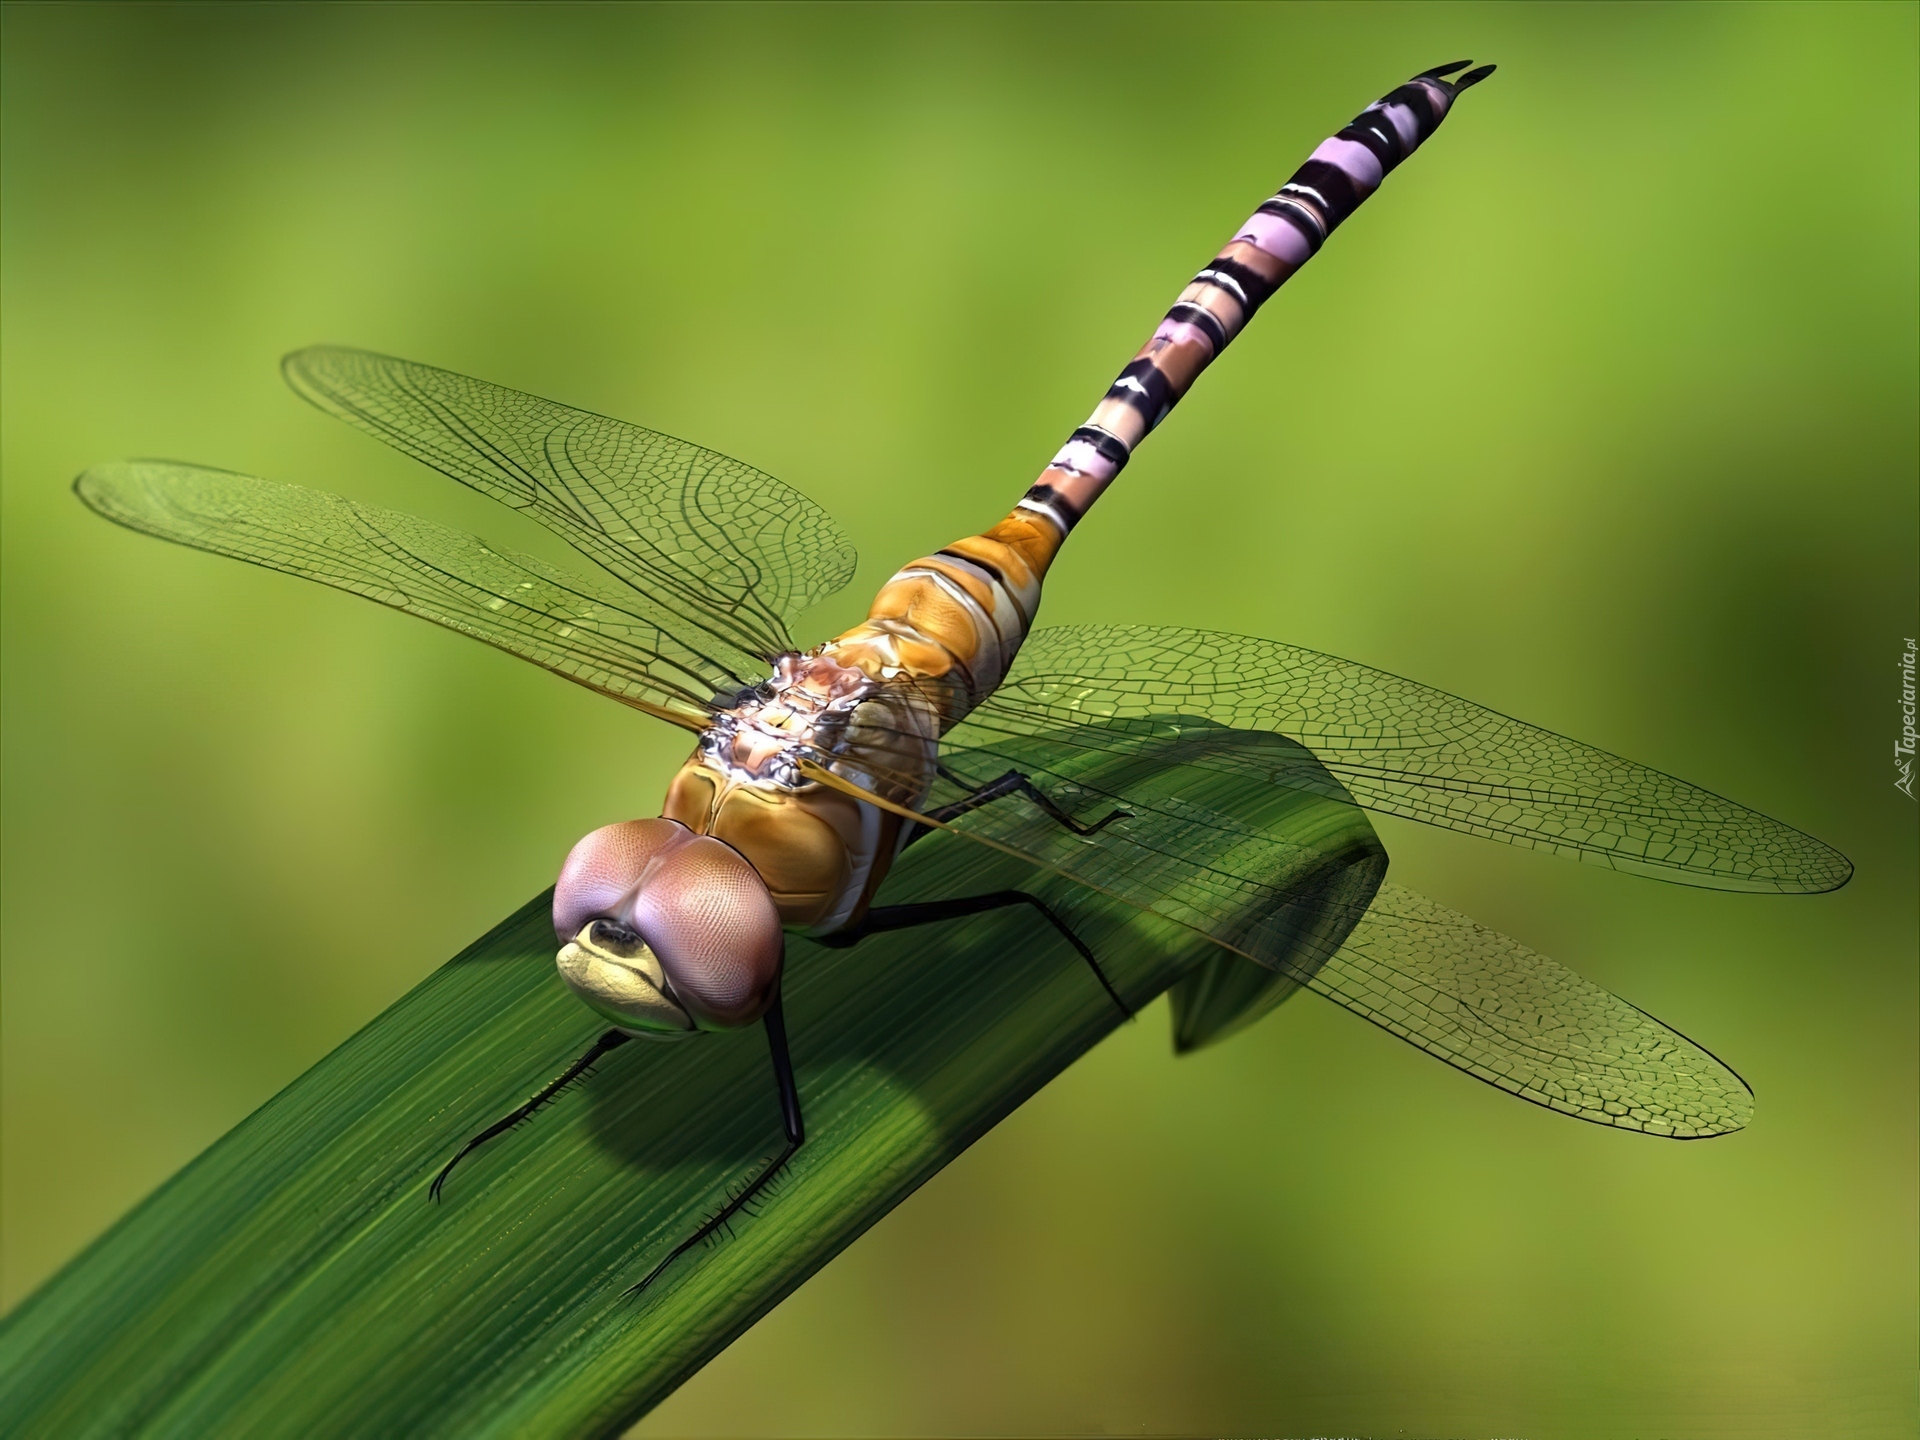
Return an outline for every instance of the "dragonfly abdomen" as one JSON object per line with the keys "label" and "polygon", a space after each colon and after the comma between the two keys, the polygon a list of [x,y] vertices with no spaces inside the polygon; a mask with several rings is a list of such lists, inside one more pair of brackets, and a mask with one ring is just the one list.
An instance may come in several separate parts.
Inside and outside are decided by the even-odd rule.
{"label": "dragonfly abdomen", "polygon": [[1043,578],[1066,536],[1121,469],[1138,443],[1165,417],[1264,302],[1441,122],[1458,92],[1486,77],[1492,66],[1471,70],[1456,81],[1444,79],[1467,61],[1424,72],[1376,102],[1319,147],[1270,200],[1266,201],[1187,287],[1142,349],[1008,517],[991,529],[906,565],[882,587],[865,622],[822,648],[821,654],[880,681],[904,677],[917,683],[939,711],[942,732],[993,693],[1004,679],[1037,614]]}
{"label": "dragonfly abdomen", "polygon": [[1022,509],[1044,516],[1065,537],[1124,466],[1141,440],[1172,411],[1204,370],[1242,330],[1266,299],[1313,255],[1392,170],[1437,129],[1458,93],[1489,75],[1494,66],[1482,66],[1451,82],[1443,77],[1469,63],[1461,62],[1422,73],[1370,106],[1337,134],[1323,142],[1275,195],[1261,205],[1210,263],[1195,276],[1139,353],[1124,368],[1086,423],[1077,429],[1019,504]]}

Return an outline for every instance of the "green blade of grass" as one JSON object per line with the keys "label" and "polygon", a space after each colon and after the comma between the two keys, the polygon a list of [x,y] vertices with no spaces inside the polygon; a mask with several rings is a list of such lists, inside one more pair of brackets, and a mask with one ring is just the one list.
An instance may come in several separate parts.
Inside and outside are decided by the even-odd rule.
{"label": "green blade of grass", "polygon": [[[624,1293],[778,1149],[782,1130],[761,1029],[618,1049],[583,1086],[468,1159],[433,1206],[427,1184],[460,1143],[555,1076],[604,1028],[559,982],[544,894],[448,964],[208,1150],[29,1299],[0,1328],[0,1433],[39,1436],[564,1436],[615,1433],[670,1392],[826,1262],[1121,1021],[1085,965],[1024,908],[873,938],[847,950],[791,940],[784,999],[809,1138],[789,1174],[724,1243],[683,1256],[645,1293]],[[1124,910],[955,837],[933,836],[907,853],[883,897],[891,902],[1020,886],[1063,904],[1123,995],[1140,1006],[1216,950],[1159,917]],[[1288,834],[1320,856],[1348,855],[1372,831],[1352,806],[1303,794],[1286,807]]]}

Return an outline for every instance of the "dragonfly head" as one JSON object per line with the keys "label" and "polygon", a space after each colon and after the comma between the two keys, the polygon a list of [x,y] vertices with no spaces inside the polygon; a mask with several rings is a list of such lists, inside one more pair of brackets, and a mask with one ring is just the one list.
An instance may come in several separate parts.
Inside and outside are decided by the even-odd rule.
{"label": "dragonfly head", "polygon": [[629,821],[592,832],[573,847],[556,885],[553,918],[561,947],[556,962],[564,980],[586,1004],[617,1026],[632,1033],[668,1037],[744,1026],[758,1020],[775,998],[784,948],[779,914],[760,875],[732,847],[665,818]]}

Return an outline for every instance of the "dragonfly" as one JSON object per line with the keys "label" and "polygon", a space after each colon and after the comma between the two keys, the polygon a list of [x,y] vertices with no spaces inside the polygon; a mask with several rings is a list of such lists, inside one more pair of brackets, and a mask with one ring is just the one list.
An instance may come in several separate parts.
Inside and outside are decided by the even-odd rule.
{"label": "dragonfly", "polygon": [[1725,890],[1814,894],[1846,883],[1850,862],[1817,839],[1684,781],[1370,666],[1270,640],[1168,627],[1093,625],[1033,629],[1044,579],[1066,540],[1149,434],[1259,309],[1493,68],[1460,61],[1415,75],[1322,144],[1198,275],[1007,517],[895,572],[858,626],[807,649],[792,634],[801,614],[850,583],[857,558],[844,530],[801,493],[747,464],[662,433],[423,364],[338,346],[300,350],[282,362],[291,387],[322,409],[541,524],[592,564],[568,570],[425,520],[297,486],[177,462],[127,461],[90,468],[75,483],[80,499],[106,518],[145,533],[326,583],[479,639],[696,736],[658,815],[595,829],[565,859],[552,898],[559,976],[610,1027],[553,1083],[469,1140],[430,1184],[435,1200],[462,1158],[532,1115],[618,1045],[762,1026],[782,1116],[785,1146],[633,1288],[643,1289],[750,1203],[805,1144],[804,1119],[780,1001],[786,934],[800,931],[832,945],[1015,907],[1071,945],[1115,1008],[1129,1016],[1154,997],[1121,994],[1060,911],[1029,890],[882,904],[881,886],[902,850],[938,832],[1005,852],[1050,875],[1186,929],[1202,955],[1170,992],[1177,1049],[1214,1043],[1309,989],[1501,1090],[1577,1118],[1654,1135],[1693,1139],[1738,1130],[1752,1113],[1752,1092],[1730,1067],[1661,1022],[1515,941],[1389,881],[1378,838],[1328,848],[1301,826],[1303,806],[1379,813],[1669,881]]}

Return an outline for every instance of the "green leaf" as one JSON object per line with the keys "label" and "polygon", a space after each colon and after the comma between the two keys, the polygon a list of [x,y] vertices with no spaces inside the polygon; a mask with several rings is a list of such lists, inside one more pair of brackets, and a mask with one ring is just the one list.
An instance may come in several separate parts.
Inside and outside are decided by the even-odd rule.
{"label": "green leaf", "polygon": [[[197,1159],[20,1307],[0,1331],[0,1432],[52,1436],[564,1436],[615,1433],[661,1399],[894,1206],[1116,1026],[1121,1018],[1082,961],[1024,906],[935,927],[879,935],[844,950],[790,938],[784,1000],[809,1137],[788,1174],[725,1242],[684,1256],[643,1294],[625,1292],[779,1149],[782,1129],[762,1030],[624,1046],[550,1108],[467,1159],[433,1206],[427,1184],[459,1144],[554,1077],[605,1028],[559,982],[545,894],[449,963]],[[1171,922],[1127,909],[956,837],[933,835],[907,852],[882,897],[889,903],[1018,887],[1046,894],[1099,956],[1114,984],[1138,1008],[1216,950]],[[1272,793],[1242,800],[1335,866],[1372,830],[1351,805],[1303,792],[1276,812]]]}

